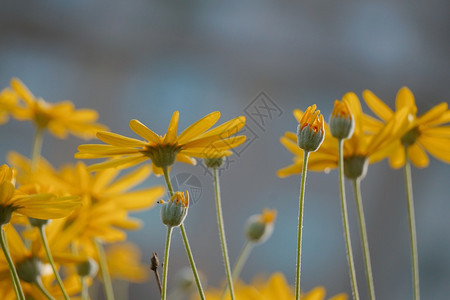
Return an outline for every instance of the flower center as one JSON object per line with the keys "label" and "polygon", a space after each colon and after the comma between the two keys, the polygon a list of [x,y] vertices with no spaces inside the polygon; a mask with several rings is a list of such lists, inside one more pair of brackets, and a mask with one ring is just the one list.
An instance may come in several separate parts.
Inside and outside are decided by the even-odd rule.
{"label": "flower center", "polygon": [[421,134],[419,129],[417,128],[419,127],[414,127],[402,136],[401,141],[402,145],[403,145],[406,147],[413,145],[416,141],[417,139],[420,135]]}

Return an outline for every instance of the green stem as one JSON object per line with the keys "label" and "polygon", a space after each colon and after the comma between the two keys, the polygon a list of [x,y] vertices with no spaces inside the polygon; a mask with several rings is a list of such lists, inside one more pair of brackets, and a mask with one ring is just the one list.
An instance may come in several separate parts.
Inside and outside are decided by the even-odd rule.
{"label": "green stem", "polygon": [[[183,239],[184,244],[188,257],[194,277],[195,279],[199,294],[202,300],[206,299],[205,298],[199,275],[195,263],[186,233],[184,226],[184,224],[179,225]],[[174,195],[174,191],[170,181],[168,169],[167,167],[164,167],[163,170],[165,180],[169,191],[172,197]]]}
{"label": "green stem", "polygon": [[45,296],[46,297],[50,300],[54,300],[54,297],[47,291],[43,285],[43,284],[40,277],[36,277],[38,278],[34,281],[35,284],[38,288]]}
{"label": "green stem", "polygon": [[225,233],[223,221],[223,217],[221,201],[220,189],[220,185],[218,177],[218,168],[213,168],[214,185],[215,189],[216,207],[217,220],[219,229],[219,233],[221,244],[222,252],[226,273],[228,285],[229,292],[232,300],[235,299],[233,283],[230,266],[228,253]]}
{"label": "green stem", "polygon": [[409,224],[411,251],[412,264],[413,282],[414,300],[420,300],[419,283],[418,257],[417,242],[416,227],[415,220],[415,216],[412,185],[411,168],[410,162],[408,158],[407,151],[407,147],[405,147],[405,159],[404,172],[406,188],[407,204],[408,208]]}
{"label": "green stem", "polygon": [[64,299],[69,300],[70,298],[67,293],[65,289],[62,281],[54,262],[48,243],[44,229],[44,225],[40,226],[38,226],[40,235],[41,236],[41,240],[43,244],[47,257],[52,268],[57,282],[63,294],[64,298]]}
{"label": "green stem", "polygon": [[43,128],[39,127],[37,127],[36,132],[34,139],[33,145],[32,152],[31,166],[32,170],[35,170],[38,164],[41,154],[42,147],[43,141],[43,132],[44,132]]}
{"label": "green stem", "polygon": [[9,251],[6,238],[4,229],[2,224],[0,231],[1,238],[0,239],[0,243],[8,264],[12,281],[16,296],[19,300],[25,300],[25,296],[23,292],[17,272],[13,261],[9,252]]}
{"label": "green stem", "polygon": [[184,226],[184,224],[181,224],[180,227],[186,251],[187,252],[192,271],[194,275],[195,280],[198,290],[201,299],[204,300],[205,298],[204,292],[201,283],[198,271],[197,270],[195,263],[186,233]]}
{"label": "green stem", "polygon": [[338,159],[339,179],[340,189],[341,207],[342,219],[343,223],[347,257],[352,289],[353,299],[359,299],[355,270],[354,265],[354,261],[352,251],[349,226],[348,221],[347,206],[345,192],[344,175],[343,152],[343,146],[344,140],[339,138],[338,143]]}
{"label": "green stem", "polygon": [[103,247],[103,246],[100,241],[96,238],[94,238],[94,243],[97,251],[101,273],[102,275],[104,288],[107,300],[114,300],[114,296],[112,284],[111,279],[109,272],[105,253]]}
{"label": "green stem", "polygon": [[300,293],[301,295],[300,286],[301,264],[301,254],[302,236],[303,218],[304,198],[305,186],[307,170],[307,164],[309,155],[309,151],[304,151],[303,160],[302,172],[301,179],[300,196],[299,201],[298,226],[297,250],[296,265],[296,288],[295,292],[296,296],[295,299],[298,300],[300,299]]}
{"label": "green stem", "polygon": [[371,300],[375,300],[375,293],[373,279],[369,247],[368,240],[366,225],[362,200],[361,194],[360,183],[360,179],[354,179],[353,182],[354,192],[355,198],[358,214],[359,226],[360,228],[361,240],[363,248],[364,259],[366,275],[367,282],[369,290],[369,295]]}
{"label": "green stem", "polygon": [[88,286],[87,281],[87,277],[85,276],[84,275],[81,279],[82,290],[81,293],[81,299],[84,300],[89,300]]}
{"label": "green stem", "polygon": [[167,278],[168,266],[170,249],[171,237],[173,229],[174,228],[168,226],[167,229],[166,241],[165,246],[165,254],[163,268],[163,276],[162,287],[161,298],[162,300],[166,300],[167,294]]}

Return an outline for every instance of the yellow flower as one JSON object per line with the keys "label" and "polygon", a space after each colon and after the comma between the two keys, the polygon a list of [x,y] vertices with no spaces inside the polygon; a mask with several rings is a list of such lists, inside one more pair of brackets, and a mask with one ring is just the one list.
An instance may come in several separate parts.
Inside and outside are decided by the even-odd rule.
{"label": "yellow flower", "polygon": [[[359,100],[355,93],[350,92],[344,95],[343,100],[349,108],[355,121],[355,127],[352,137],[344,141],[344,160],[346,172],[346,176],[363,176],[368,161],[372,163],[378,162],[389,155],[394,141],[403,135],[407,131],[408,115],[408,111],[405,107],[393,115],[391,119],[374,134],[369,134],[364,131],[363,114]],[[336,168],[338,163],[338,141],[330,133],[330,129],[327,124],[324,124],[325,137],[324,141],[319,150],[310,154],[308,165],[308,169],[314,171],[328,171],[333,168]],[[300,173],[303,159],[303,151],[297,146],[294,133],[288,131],[284,136],[280,138],[280,142],[294,155],[294,163],[287,167],[278,170],[277,175],[283,177]],[[299,110],[294,110],[294,115],[298,121],[303,117],[303,113]],[[356,172],[347,173],[348,170]],[[356,168],[347,167],[352,166]]]}
{"label": "yellow flower", "polygon": [[[393,151],[389,158],[391,167],[396,168],[402,167],[405,163],[405,158],[404,147],[407,147],[408,157],[415,166],[420,167],[426,167],[429,163],[429,159],[426,153],[427,152],[438,159],[450,164],[450,126],[442,126],[450,122],[450,111],[447,103],[443,102],[435,106],[422,115],[417,117],[417,108],[415,102],[413,93],[406,87],[402,87],[398,92],[396,98],[396,111],[406,108],[409,112],[408,125],[408,131],[396,140]],[[376,130],[381,127],[391,118],[394,113],[392,109],[383,102],[368,89],[363,92],[363,98],[369,107],[382,121],[371,118],[368,122],[368,130]]]}
{"label": "yellow flower", "polygon": [[6,123],[9,119],[9,115],[15,110],[17,106],[18,98],[15,92],[8,88],[4,88],[0,93],[0,124],[2,124]]}
{"label": "yellow flower", "polygon": [[274,227],[274,222],[276,218],[276,210],[271,210],[264,207],[262,214],[254,215],[250,216],[246,223],[245,234],[248,240],[254,243],[261,243],[267,240],[271,235],[273,231]]}
{"label": "yellow flower", "polygon": [[307,108],[307,109],[300,119],[297,132],[297,143],[300,148],[304,150],[313,152],[317,150],[323,142],[325,135],[323,115],[320,114],[320,110],[316,110],[316,105],[314,105]]}
{"label": "yellow flower", "polygon": [[196,163],[193,157],[201,158],[220,157],[230,155],[229,149],[236,147],[245,141],[245,136],[231,136],[237,133],[245,124],[245,117],[242,116],[231,120],[215,128],[210,129],[218,120],[221,112],[214,112],[207,115],[184,130],[181,134],[177,135],[179,112],[175,110],[171,120],[166,135],[159,136],[143,124],[137,120],[131,120],[129,124],[130,128],[145,141],[127,137],[109,132],[97,132],[97,137],[109,145],[82,145],[78,147],[79,152],[75,154],[76,158],[88,159],[97,158],[111,158],[110,160],[90,166],[89,170],[97,170],[114,167],[125,168],[136,165],[148,159],[152,159],[154,172],[162,175],[162,168],[171,166],[176,160],[192,164]]}
{"label": "yellow flower", "polygon": [[[235,287],[235,293],[236,299],[243,300],[271,300],[275,299],[280,300],[291,300],[295,298],[293,289],[287,282],[282,273],[275,273],[267,280],[258,279],[249,285],[242,283],[238,283]],[[323,287],[316,287],[306,294],[301,295],[301,300],[325,300],[326,292]],[[208,290],[205,295],[207,299],[222,299],[223,290]],[[328,299],[333,300],[347,300],[347,294],[340,294]],[[230,299],[229,293],[224,299]]]}
{"label": "yellow flower", "polygon": [[48,129],[52,134],[61,139],[66,138],[68,133],[70,133],[78,137],[86,139],[93,138],[98,131],[103,130],[107,130],[107,127],[99,123],[95,123],[98,118],[97,112],[90,109],[75,109],[73,103],[69,101],[64,101],[53,104],[48,102],[41,98],[36,98],[18,78],[11,79],[11,87],[20,99],[22,100],[13,112],[13,116],[19,120],[29,120],[34,122],[39,129]]}
{"label": "yellow flower", "polygon": [[331,133],[335,138],[340,139],[346,139],[352,136],[354,129],[355,124],[354,119],[346,102],[347,101],[341,101],[335,100],[334,107],[332,113],[330,117],[330,129]]}
{"label": "yellow flower", "polygon": [[149,268],[144,264],[140,261],[141,257],[141,253],[138,247],[131,243],[124,243],[110,246],[106,251],[108,267],[110,273],[113,278],[116,278],[131,282],[139,283],[144,282],[148,279],[149,275]]}
{"label": "yellow flower", "polygon": [[16,190],[14,185],[15,177],[13,169],[6,165],[2,165],[0,168],[0,224],[5,224],[9,222],[13,212],[37,219],[48,219],[61,218],[66,216],[79,206],[80,202],[78,197],[68,196],[59,197],[52,193],[39,194],[27,193],[24,191],[30,192],[30,189]]}

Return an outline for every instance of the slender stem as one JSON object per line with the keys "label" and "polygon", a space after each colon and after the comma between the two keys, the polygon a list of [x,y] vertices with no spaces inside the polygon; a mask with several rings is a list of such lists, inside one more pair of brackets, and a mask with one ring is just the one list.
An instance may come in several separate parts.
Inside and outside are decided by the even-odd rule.
{"label": "slender stem", "polygon": [[9,251],[5,234],[5,232],[2,225],[0,231],[1,238],[0,239],[0,243],[8,264],[12,281],[16,295],[16,297],[20,300],[25,300],[25,296],[23,292],[17,272],[13,261],[9,252]]}
{"label": "slender stem", "polygon": [[243,268],[243,267],[247,260],[252,249],[254,244],[251,242],[247,240],[238,257],[232,271],[232,277],[234,281],[238,279]]}
{"label": "slender stem", "polygon": [[84,275],[81,279],[82,290],[81,293],[81,299],[84,300],[89,300],[88,286],[87,281],[87,277],[85,276]]}
{"label": "slender stem", "polygon": [[52,268],[57,282],[63,294],[64,298],[64,299],[69,300],[70,298],[65,289],[62,281],[54,262],[48,243],[44,229],[44,225],[40,225],[42,226],[38,226],[40,235],[41,236],[41,240],[43,244],[47,257]]}
{"label": "slender stem", "polygon": [[36,132],[34,139],[33,145],[32,152],[31,166],[33,170],[35,170],[38,164],[41,154],[42,147],[43,141],[43,133],[44,131],[42,127],[37,127]]}
{"label": "slender stem", "polygon": [[416,228],[415,219],[415,214],[413,196],[412,180],[411,173],[411,167],[410,162],[408,158],[407,151],[407,147],[405,147],[405,159],[404,172],[406,188],[407,204],[408,208],[409,224],[411,250],[412,266],[413,280],[414,300],[420,300],[419,281],[418,257],[417,242]]}
{"label": "slender stem", "polygon": [[45,296],[46,297],[50,300],[54,300],[54,297],[47,291],[43,285],[43,284],[40,277],[36,277],[38,278],[34,281],[35,284],[38,288]]}
{"label": "slender stem", "polygon": [[346,250],[348,263],[351,282],[352,289],[353,299],[359,299],[355,270],[350,237],[350,233],[348,221],[347,207],[345,193],[344,176],[343,153],[343,146],[344,140],[339,138],[338,143],[338,153],[339,161],[338,159],[339,178],[340,190],[341,206],[342,218],[344,230],[344,234],[346,245]]}
{"label": "slender stem", "polygon": [[167,290],[167,278],[168,266],[170,249],[171,237],[173,229],[173,227],[168,226],[167,229],[166,241],[165,246],[165,254],[163,266],[163,276],[162,287],[161,298],[162,300],[166,300]]}
{"label": "slender stem", "polygon": [[162,287],[158,269],[159,265],[159,260],[156,252],[154,252],[151,259],[151,264],[150,269],[154,272],[158,288],[161,296],[162,291]]}
{"label": "slender stem", "polygon": [[112,284],[111,279],[109,272],[105,253],[103,247],[102,243],[96,238],[94,238],[94,243],[97,251],[101,273],[102,275],[104,288],[107,300],[114,300],[114,296]]}
{"label": "slender stem", "polygon": [[369,247],[368,240],[366,225],[363,206],[361,194],[360,183],[360,179],[354,179],[353,182],[354,192],[355,198],[358,214],[359,226],[360,228],[361,240],[363,248],[364,260],[366,273],[366,277],[368,286],[370,299],[373,300],[375,299],[375,293],[373,279]]}
{"label": "slender stem", "polygon": [[309,155],[309,151],[304,151],[303,160],[302,172],[301,179],[300,196],[299,201],[298,227],[297,249],[296,266],[296,291],[295,289],[296,295],[296,300],[299,300],[301,292],[300,289],[301,262],[301,254],[302,236],[303,218],[304,198],[305,186],[307,170],[307,164]]}
{"label": "slender stem", "polygon": [[232,300],[235,299],[233,283],[230,266],[228,253],[225,233],[223,221],[223,217],[221,201],[220,189],[220,185],[218,177],[218,169],[214,167],[213,171],[214,183],[215,190],[216,208],[217,219],[219,230],[219,234],[221,242],[222,253],[225,267],[228,285],[229,292]]}
{"label": "slender stem", "polygon": [[203,289],[201,283],[198,271],[197,270],[195,263],[186,233],[184,226],[185,225],[181,223],[180,228],[183,239],[186,251],[190,262],[191,268],[193,272],[195,281],[197,286],[200,297],[203,300],[205,300],[205,297]]}
{"label": "slender stem", "polygon": [[[195,263],[186,233],[184,226],[184,224],[179,225],[181,232],[186,252],[187,252],[188,258],[190,262],[191,268],[195,279],[199,294],[202,300],[206,299],[205,298],[198,271],[197,270]],[[173,187],[172,187],[169,176],[168,168],[164,166],[163,171],[165,180],[169,191],[172,197],[174,194]]]}

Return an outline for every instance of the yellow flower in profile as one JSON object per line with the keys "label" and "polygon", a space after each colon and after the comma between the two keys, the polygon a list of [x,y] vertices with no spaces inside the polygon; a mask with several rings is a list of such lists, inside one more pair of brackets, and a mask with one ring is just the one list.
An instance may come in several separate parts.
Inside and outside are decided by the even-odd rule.
{"label": "yellow flower in profile", "polygon": [[29,120],[34,122],[38,129],[48,129],[52,134],[61,139],[66,138],[68,133],[70,133],[78,137],[86,139],[93,138],[98,131],[103,130],[107,130],[107,127],[99,123],[95,123],[98,118],[97,112],[90,109],[75,109],[73,103],[69,101],[64,101],[53,104],[48,102],[41,98],[36,98],[18,78],[11,79],[11,88],[17,95],[21,101],[17,105],[13,112],[13,116],[19,120]]}
{"label": "yellow flower in profile", "polygon": [[[450,163],[450,126],[442,126],[450,122],[450,111],[447,103],[443,102],[435,106],[422,115],[417,117],[417,108],[413,93],[406,87],[402,87],[398,92],[396,98],[396,111],[406,108],[409,112],[408,125],[408,131],[402,136],[398,138],[393,146],[394,150],[389,157],[389,161],[392,168],[401,168],[405,163],[405,154],[404,147],[407,147],[408,158],[417,167],[423,168],[429,165],[429,159],[426,153],[427,152],[443,162]],[[377,130],[385,124],[395,113],[392,109],[370,91],[366,89],[363,93],[363,98],[368,106],[381,121],[371,118],[367,122],[369,130]]]}
{"label": "yellow flower in profile", "polygon": [[18,100],[17,94],[10,89],[8,88],[4,88],[0,93],[0,125],[6,123],[9,119],[9,115],[16,109]]}
{"label": "yellow flower in profile", "polygon": [[246,238],[250,241],[254,243],[262,243],[268,239],[271,235],[273,231],[277,212],[274,210],[264,208],[261,214],[254,215],[250,216],[246,223],[245,232]]}
{"label": "yellow flower in profile", "polygon": [[61,218],[67,216],[76,208],[81,205],[79,197],[73,196],[58,196],[52,193],[48,193],[36,194],[32,193],[28,194],[24,190],[18,189],[15,188],[15,177],[13,169],[4,164],[5,165],[0,166],[0,225],[7,224],[10,220],[12,213],[17,213],[26,216],[38,219],[48,219]]}
{"label": "yellow flower in profile", "polygon": [[314,105],[307,108],[307,109],[300,119],[297,131],[297,143],[299,147],[305,151],[312,152],[316,151],[320,146],[324,140],[325,134],[323,115],[320,114],[320,110],[316,110],[316,105]]}
{"label": "yellow flower in profile", "polygon": [[[243,300],[290,300],[294,299],[294,290],[287,282],[282,273],[274,273],[268,280],[260,279],[255,279],[253,283],[248,285],[243,283],[238,283],[235,288],[236,299]],[[307,293],[301,295],[301,300],[324,300],[326,296],[326,290],[322,287],[316,287]],[[216,299],[222,299],[223,290],[213,290],[215,289],[206,291],[205,295],[207,299],[215,300]],[[339,294],[328,299],[330,300],[347,300],[347,294]],[[228,292],[224,299],[229,300],[230,298]]]}
{"label": "yellow flower in profile", "polygon": [[196,164],[194,157],[201,158],[221,157],[232,154],[229,150],[242,144],[245,140],[245,136],[231,136],[237,133],[245,124],[245,117],[242,116],[231,120],[215,128],[210,129],[218,120],[221,112],[214,112],[207,115],[187,128],[177,136],[179,112],[175,110],[171,120],[166,134],[161,137],[137,120],[131,120],[129,124],[130,128],[145,141],[127,137],[109,132],[100,131],[96,136],[108,145],[82,145],[78,147],[79,152],[75,154],[76,158],[88,159],[99,158],[111,158],[110,160],[90,166],[89,170],[97,170],[114,167],[119,168],[126,168],[140,163],[151,158],[155,174],[162,174],[162,168],[167,168],[177,160],[185,163]]}
{"label": "yellow flower in profile", "polygon": [[[352,114],[355,121],[355,126],[353,135],[344,141],[344,162],[346,165],[346,176],[363,176],[368,162],[375,163],[389,156],[393,142],[404,134],[408,127],[408,110],[404,108],[400,110],[392,116],[388,123],[378,129],[375,134],[369,134],[364,131],[364,117],[358,97],[354,93],[350,92],[345,94],[342,100],[346,103]],[[336,138],[331,135],[329,125],[324,124],[325,138],[322,145],[316,152],[310,153],[308,164],[308,169],[314,171],[327,171],[338,166],[338,142]],[[303,159],[303,151],[296,145],[295,134],[291,132],[287,132],[284,136],[280,138],[280,142],[294,155],[294,163],[287,167],[278,170],[277,174],[280,178],[300,173]],[[298,121],[303,117],[302,111],[298,110],[294,110],[294,115]],[[347,173],[350,170],[355,172]],[[354,168],[347,167],[352,165]]]}
{"label": "yellow flower in profile", "polygon": [[141,253],[138,247],[134,244],[127,242],[129,243],[116,244],[109,247],[106,252],[107,258],[108,267],[111,277],[131,282],[139,283],[144,282],[148,279],[149,275],[149,268],[144,263],[140,262],[141,257]]}

